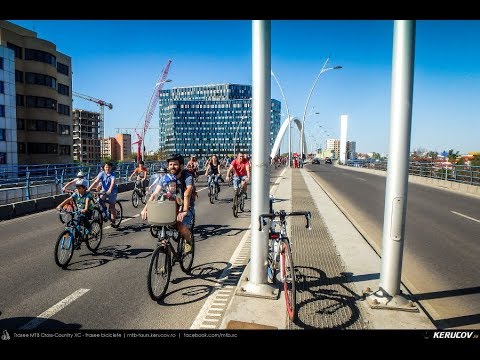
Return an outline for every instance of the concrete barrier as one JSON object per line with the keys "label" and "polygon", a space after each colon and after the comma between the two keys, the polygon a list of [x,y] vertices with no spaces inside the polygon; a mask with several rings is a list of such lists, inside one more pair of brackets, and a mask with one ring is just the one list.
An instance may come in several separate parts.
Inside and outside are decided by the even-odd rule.
{"label": "concrete barrier", "polygon": [[14,203],[13,204],[15,216],[20,216],[32,213],[36,211],[36,205],[35,200],[27,200],[29,201],[25,201]]}
{"label": "concrete barrier", "polygon": [[49,210],[55,207],[54,198],[51,196],[47,196],[49,197],[46,197],[35,199],[36,207],[36,211],[40,211]]}
{"label": "concrete barrier", "polygon": [[0,220],[5,220],[11,218],[12,218],[15,216],[14,212],[14,208],[12,204],[7,204],[9,205],[1,205],[0,208]]}

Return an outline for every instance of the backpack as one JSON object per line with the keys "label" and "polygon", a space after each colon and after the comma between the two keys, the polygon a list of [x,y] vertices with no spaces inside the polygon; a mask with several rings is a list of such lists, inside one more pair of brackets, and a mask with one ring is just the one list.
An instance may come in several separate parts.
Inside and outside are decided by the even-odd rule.
{"label": "backpack", "polygon": [[[183,199],[183,194],[186,188],[186,180],[187,172],[184,170],[182,170],[180,178],[181,185],[181,189],[182,197]],[[192,174],[190,174],[188,175],[192,176],[192,185],[193,187],[191,199],[194,201],[198,198],[198,194],[196,188],[195,181],[194,183],[194,178]]]}

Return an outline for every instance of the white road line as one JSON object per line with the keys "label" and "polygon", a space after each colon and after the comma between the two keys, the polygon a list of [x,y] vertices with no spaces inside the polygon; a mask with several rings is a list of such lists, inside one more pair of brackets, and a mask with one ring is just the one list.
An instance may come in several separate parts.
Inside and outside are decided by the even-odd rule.
{"label": "white road line", "polygon": [[205,188],[202,188],[196,191],[199,192],[203,190],[208,189],[208,187],[203,187]]}
{"label": "white road line", "polygon": [[454,211],[450,211],[455,214],[466,218],[476,222],[480,223],[480,220],[474,218],[460,213]]}
{"label": "white road line", "polygon": [[48,319],[64,308],[78,298],[90,290],[91,289],[79,289],[44,312],[21,327],[20,326],[20,330],[30,330],[35,328]]}
{"label": "white road line", "polygon": [[139,214],[141,213],[134,215],[133,217],[135,218],[141,215]]}
{"label": "white road line", "polygon": [[367,181],[367,180],[359,177],[355,177],[355,178],[360,180],[363,181]]}

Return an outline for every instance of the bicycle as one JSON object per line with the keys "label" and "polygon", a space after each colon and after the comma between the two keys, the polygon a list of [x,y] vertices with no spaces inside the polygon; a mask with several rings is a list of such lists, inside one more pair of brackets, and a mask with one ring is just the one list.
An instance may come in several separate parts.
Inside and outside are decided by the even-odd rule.
{"label": "bicycle", "polygon": [[[269,218],[273,221],[269,229],[269,247],[267,261],[267,273],[269,281],[273,283],[276,281],[277,270],[280,270],[280,280],[283,284],[286,304],[286,309],[289,317],[293,322],[297,317],[296,300],[295,273],[294,263],[292,255],[292,247],[291,242],[287,235],[286,222],[286,217],[293,216],[305,216],[307,223],[306,228],[310,229],[311,214],[309,211],[305,212],[286,212],[282,210],[273,213],[271,198],[270,207],[270,214],[261,214],[259,217],[259,231],[261,231],[266,224],[265,218]],[[280,231],[275,231],[277,225],[280,226]]]}
{"label": "bicycle", "polygon": [[[184,248],[186,241],[179,233],[174,225],[158,226],[157,236],[158,240],[157,247],[154,251],[151,258],[147,278],[147,285],[149,294],[152,300],[159,301],[165,296],[170,280],[172,268],[179,261],[181,269],[185,273],[189,275],[193,264],[195,245],[192,228],[191,247],[190,252],[186,253]],[[177,241],[177,249],[172,245],[171,240]]]}
{"label": "bicycle", "polygon": [[214,181],[215,176],[217,177],[217,182],[218,180],[218,175],[214,175],[210,175],[209,194],[209,199],[211,204],[215,203],[214,202],[214,200],[218,200],[219,184]]}
{"label": "bicycle", "polygon": [[[68,222],[71,218],[70,213],[73,211],[77,210],[76,206],[74,202],[75,201],[70,201],[70,202],[64,205],[63,208],[64,211],[59,212],[59,217],[60,221],[64,224]],[[65,193],[70,195],[75,191],[73,190],[65,190],[64,194]]]}
{"label": "bicycle", "polygon": [[138,206],[140,201],[144,204],[146,204],[147,199],[147,195],[145,189],[141,188],[140,183],[141,178],[137,177],[137,182],[136,180],[135,186],[132,193],[132,204],[136,209]]}
{"label": "bicycle", "polygon": [[242,211],[243,212],[244,211],[245,199],[246,193],[241,190],[241,186],[238,186],[234,191],[233,204],[232,209],[233,207],[233,213],[234,217],[238,217],[238,210]]}
{"label": "bicycle", "polygon": [[[91,191],[94,202],[94,208],[92,218],[98,220],[102,224],[107,221],[111,220],[109,206],[105,206],[105,200],[101,197],[107,193],[101,192]],[[116,215],[115,222],[111,225],[113,229],[114,228],[118,228],[120,224],[123,219],[123,209],[121,203],[116,199],[115,205]]]}
{"label": "bicycle", "polygon": [[[93,253],[95,254],[101,242],[103,232],[101,223],[95,219],[89,221],[89,229],[82,224],[83,217],[86,216],[79,210],[70,212],[70,219],[65,226],[65,228],[59,236],[55,246],[55,261],[58,266],[64,268],[68,265],[73,255],[74,250],[80,248],[81,242],[86,242],[86,247]],[[65,210],[60,210],[61,212]]]}

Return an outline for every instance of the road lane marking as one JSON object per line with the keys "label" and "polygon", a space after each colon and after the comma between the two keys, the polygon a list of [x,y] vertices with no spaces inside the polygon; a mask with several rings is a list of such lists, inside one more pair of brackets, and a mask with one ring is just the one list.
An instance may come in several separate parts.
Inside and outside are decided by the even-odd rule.
{"label": "road lane marking", "polygon": [[20,330],[30,330],[35,328],[48,319],[64,308],[78,298],[90,290],[91,289],[79,289],[44,312],[21,327],[20,326]]}
{"label": "road lane marking", "polygon": [[476,222],[480,223],[480,220],[474,218],[460,213],[454,211],[450,211],[455,214],[466,218]]}
{"label": "road lane marking", "polygon": [[367,180],[359,177],[355,177],[355,178],[360,180],[363,181],[367,181]]}

